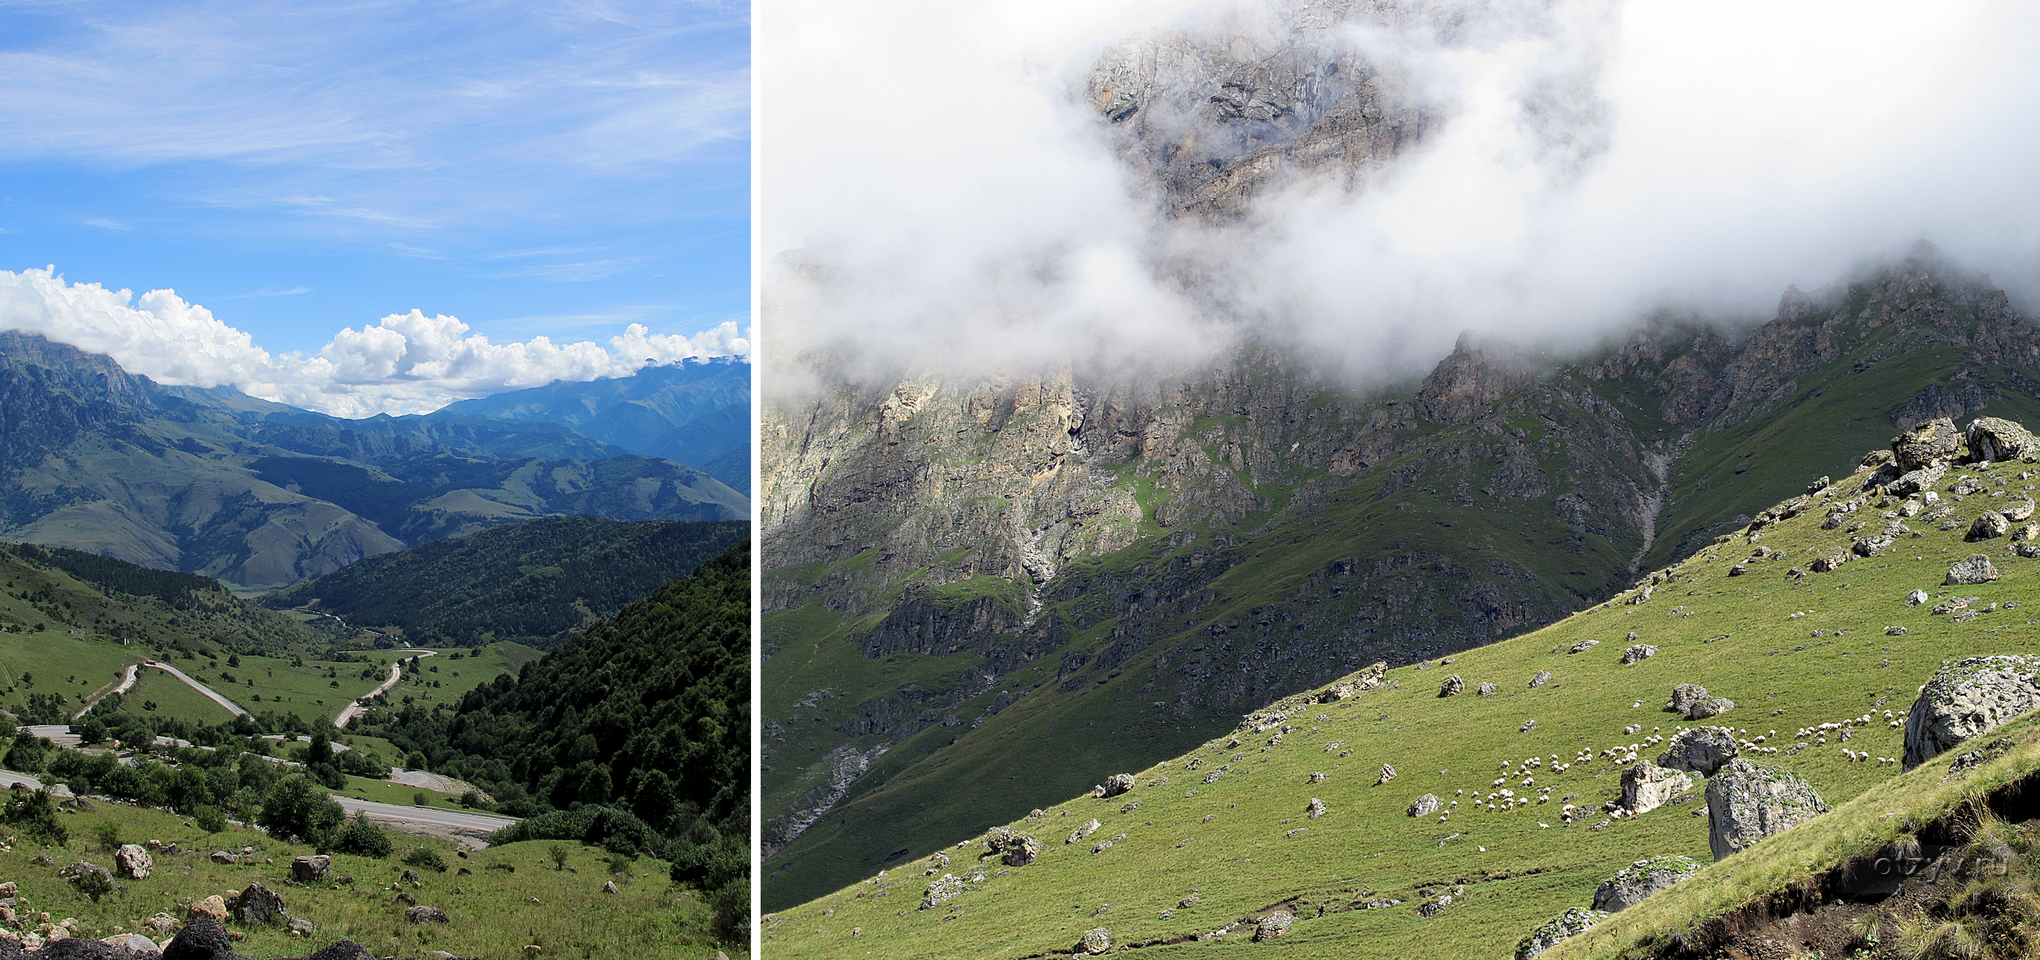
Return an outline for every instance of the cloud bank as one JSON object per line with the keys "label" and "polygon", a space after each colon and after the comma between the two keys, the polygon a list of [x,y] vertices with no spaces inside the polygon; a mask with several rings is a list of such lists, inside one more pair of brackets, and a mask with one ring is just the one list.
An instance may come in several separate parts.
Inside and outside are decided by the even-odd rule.
{"label": "cloud bank", "polygon": [[387,316],[374,325],[341,329],[315,356],[294,352],[273,355],[255,344],[251,336],[169,290],[153,290],[139,295],[94,284],[67,282],[52,270],[0,271],[0,329],[28,330],[87,351],[110,355],[127,370],[169,385],[232,386],[252,395],[342,417],[429,412],[454,401],[562,380],[581,381],[629,375],[645,366],[695,358],[751,356],[751,340],[732,320],[692,336],[655,333],[635,322],[607,340],[557,343],[542,335],[523,342],[495,343],[454,317],[412,312]]}
{"label": "cloud bank", "polygon": [[877,13],[816,0],[784,0],[761,13],[763,179],[769,346],[775,361],[802,349],[964,370],[1067,360],[1115,366],[1196,354],[1245,335],[1279,339],[1366,379],[1406,375],[1434,363],[1462,329],[1564,345],[1593,340],[1660,306],[1731,320],[1767,319],[1785,286],[1819,287],[1928,239],[1957,261],[1987,271],[2029,311],[2040,298],[2040,185],[2029,169],[2040,143],[2040,8],[2013,1],[1665,4],[1580,0],[1360,4],[1385,10],[1333,34],[1426,111],[1425,133],[1355,190],[1308,177],[1257,196],[1247,216],[1219,223],[1161,215],[1151,185],[1113,149],[1109,123],[1082,96],[1086,75],[1109,45],[1143,36],[1211,37],[1341,4],[1058,0],[902,0]]}

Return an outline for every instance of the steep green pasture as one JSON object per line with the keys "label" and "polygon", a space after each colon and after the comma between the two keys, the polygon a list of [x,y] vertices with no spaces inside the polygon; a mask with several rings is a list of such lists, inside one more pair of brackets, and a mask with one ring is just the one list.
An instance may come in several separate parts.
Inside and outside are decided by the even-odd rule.
{"label": "steep green pasture", "polygon": [[[983,860],[985,879],[936,909],[918,909],[931,879],[978,870],[978,843],[947,851],[949,866],[905,861],[881,876],[773,915],[762,925],[766,953],[776,957],[1023,957],[1070,950],[1084,930],[1105,926],[1117,944],[1146,943],[1157,956],[1248,949],[1273,957],[1505,957],[1535,924],[1590,900],[1599,881],[1638,858],[1670,852],[1709,857],[1699,796],[1599,828],[1601,803],[1618,797],[1621,768],[1605,751],[1632,743],[1647,761],[1682,724],[1660,709],[1674,684],[1695,681],[1738,705],[1718,720],[1781,750],[1761,759],[1796,770],[1838,805],[1897,775],[1898,765],[1847,759],[1843,749],[1900,757],[1902,731],[1887,726],[1884,710],[1902,717],[1918,686],[1947,658],[2040,649],[2037,561],[2014,558],[2005,539],[1975,545],[1918,517],[1906,521],[1920,535],[1829,573],[1787,574],[1849,544],[1849,529],[1820,530],[1827,503],[1845,501],[1864,482],[1860,473],[1751,541],[1739,536],[1673,566],[1647,602],[1630,604],[1634,591],[1548,627],[1436,663],[1391,671],[1391,685],[1339,702],[1289,708],[1276,728],[1209,740],[1182,757],[1135,772],[1139,786],[1125,797],[1065,800],[1011,826],[1042,839],[1040,860],[1018,869]],[[1114,773],[1087,744],[1123,735],[1117,720],[1143,703],[1062,724],[1076,735],[1033,747],[1064,755],[1077,778],[1098,781]],[[1951,471],[1942,490],[1965,474],[1990,479],[2003,493],[1950,504],[1965,522],[1983,507],[2029,495],[2035,483],[2018,464]],[[1957,589],[1940,586],[1948,564],[1977,551],[1991,555],[2005,575],[1997,583]],[[1212,935],[1284,904],[1299,918],[1289,935],[1249,947],[1252,923]],[[1847,743],[1795,737],[1799,728],[1868,715]],[[1550,801],[1490,812],[1472,802],[1504,787],[1531,797],[1548,785]],[[1958,592],[1979,607],[2017,602],[1957,624],[1929,607]],[[1446,820],[1405,816],[1410,801],[1427,792],[1458,803]],[[1631,667],[1618,664],[1630,633],[1661,652]],[[1786,551],[1786,558],[1750,562],[1747,576],[1727,575],[1759,545]],[[1873,532],[1886,522],[1874,499],[1855,515]],[[1063,842],[1075,827],[1095,817],[1103,826],[1079,843]],[[1935,595],[1932,604],[1907,607],[1903,597],[1917,587]],[[1467,692],[1441,699],[1441,682],[1459,674]],[[1417,908],[1447,893],[1454,900],[1428,919]],[[1559,814],[1563,802],[1581,805],[1583,818],[1568,825]],[[1329,815],[1307,819],[1310,799],[1324,799]],[[1542,668],[1553,682],[1531,689],[1530,677]],[[1483,681],[1498,685],[1496,696],[1476,695]],[[1589,639],[1599,644],[1575,655],[1567,649]],[[1384,764],[1400,775],[1377,786]],[[1025,699],[992,722],[1023,712]],[[1741,859],[1763,860],[1770,843]]]}

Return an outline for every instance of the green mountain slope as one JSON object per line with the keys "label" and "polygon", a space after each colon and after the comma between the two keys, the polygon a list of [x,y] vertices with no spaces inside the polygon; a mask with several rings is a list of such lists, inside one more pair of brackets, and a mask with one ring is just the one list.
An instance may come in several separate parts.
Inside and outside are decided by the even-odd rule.
{"label": "green mountain slope", "polygon": [[0,333],[0,403],[9,413],[0,430],[0,537],[76,548],[151,566],[212,576],[249,589],[274,588],[332,571],[356,560],[480,528],[545,516],[588,513],[629,520],[734,520],[749,515],[745,496],[689,467],[622,452],[552,424],[522,424],[477,417],[343,421],[249,398],[229,389],[169,388],[128,374],[110,359],[18,332]]}
{"label": "green mountain slope", "polygon": [[580,516],[547,518],[482,531],[360,561],[341,570],[266,596],[263,604],[279,609],[303,607],[397,634],[412,644],[465,646],[505,639],[547,648],[594,621],[615,615],[623,606],[684,575],[738,539],[748,536],[748,524],[739,522],[630,522]]}
{"label": "green mountain slope", "polygon": [[[1007,825],[1041,841],[1037,860],[1015,867],[987,857],[976,839],[887,863],[883,874],[765,918],[764,949],[774,957],[1066,956],[1090,929],[1160,956],[1236,951],[1299,957],[1510,957],[1520,937],[1568,908],[1590,904],[1597,884],[1639,859],[1678,853],[1709,862],[1709,819],[1697,790],[1633,818],[1605,814],[1634,758],[1652,760],[1688,721],[1663,709],[1675,685],[1694,682],[1735,705],[1709,723],[1730,725],[1750,757],[1803,775],[1837,811],[1899,776],[1904,717],[1919,687],[1945,660],[1978,654],[2040,652],[2030,613],[2040,561],[2019,555],[2040,529],[1969,543],[1970,522],[1984,512],[2026,503],[2040,490],[2040,469],[2018,462],[1955,467],[1932,486],[1940,501],[1919,509],[1869,491],[1870,467],[1788,502],[1583,612],[1495,644],[1387,670],[1382,685],[1336,697],[1298,694],[1278,700],[1173,758],[1135,769],[1102,765],[1084,744],[1123,736],[1099,710],[1076,737],[1046,747],[1080,781],[1132,772],[1130,793],[1061,799]],[[1770,877],[1806,868],[1796,831],[1728,859],[1700,876]],[[2001,579],[1975,586],[1943,586],[1951,564],[1980,552],[1996,563]],[[973,770],[978,797],[1023,788],[1023,771]],[[1908,528],[1868,558],[1849,551],[1897,523]],[[1255,943],[1260,920],[1278,912],[1292,921],[1288,931]],[[1799,830],[1834,822],[1859,836],[1865,816],[1826,814]],[[1412,817],[1411,803],[1426,794],[1442,798],[1444,810]],[[894,823],[898,848],[911,845],[914,823]],[[1636,643],[1656,648],[1647,658],[1624,657]],[[993,731],[1018,705],[976,728]],[[1831,570],[1813,560],[1848,556]]]}
{"label": "green mountain slope", "polygon": [[2040,335],[1985,279],[1925,255],[1813,296],[1789,291],[1775,319],[1731,332],[1661,317],[1583,357],[1554,359],[1466,341],[1422,382],[1356,396],[1291,357],[1252,347],[1223,367],[1150,382],[1096,382],[1066,374],[967,385],[912,378],[770,406],[764,428],[765,772],[767,907],[796,903],[1086,788],[1104,767],[1142,768],[1227,730],[1241,712],[1373,662],[1412,664],[1516,635],[1612,595],[1642,570],[1687,554],[1821,474],[1848,471],[1855,455],[1923,417],[1988,412],[2020,419],[2040,414]]}

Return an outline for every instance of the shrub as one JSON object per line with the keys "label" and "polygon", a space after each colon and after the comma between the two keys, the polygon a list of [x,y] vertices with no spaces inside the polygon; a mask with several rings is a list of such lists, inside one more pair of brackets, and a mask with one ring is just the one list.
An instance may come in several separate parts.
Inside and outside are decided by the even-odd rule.
{"label": "shrub", "polygon": [[345,813],[316,783],[302,775],[293,774],[278,781],[269,789],[255,823],[273,835],[283,838],[296,838],[301,841],[317,842],[344,821]]}
{"label": "shrub", "polygon": [[104,851],[111,852],[116,850],[122,845],[121,831],[117,823],[109,821],[103,821],[93,828],[94,837],[97,843]]}
{"label": "shrub", "polygon": [[448,868],[441,856],[434,849],[421,847],[412,851],[404,857],[403,862],[409,866],[433,870],[444,873]]}
{"label": "shrub", "polygon": [[68,843],[69,837],[68,831],[60,821],[55,803],[46,791],[36,791],[19,795],[8,801],[4,808],[0,808],[0,821],[13,825],[26,838],[52,846],[62,846]]}
{"label": "shrub", "polygon": [[390,856],[393,851],[393,844],[388,835],[369,822],[364,814],[358,813],[333,834],[329,847],[332,852],[382,859]]}
{"label": "shrub", "polygon": [[219,833],[225,831],[228,826],[227,818],[219,808],[208,805],[196,807],[191,814],[194,824],[199,828],[209,833]]}

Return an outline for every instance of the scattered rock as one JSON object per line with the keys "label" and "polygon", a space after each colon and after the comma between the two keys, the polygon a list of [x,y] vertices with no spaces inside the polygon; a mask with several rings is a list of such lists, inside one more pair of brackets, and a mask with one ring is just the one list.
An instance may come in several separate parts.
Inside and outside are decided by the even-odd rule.
{"label": "scattered rock", "polygon": [[1133,789],[1136,780],[1131,774],[1121,773],[1109,777],[1104,784],[1094,787],[1092,796],[1100,798],[1109,798],[1123,794]]}
{"label": "scattered rock", "polygon": [[1963,450],[1964,436],[1955,426],[1951,418],[1943,417],[1930,420],[1895,437],[1891,445],[1897,465],[1902,472],[1917,470],[1953,459]]}
{"label": "scattered rock", "polygon": [[1307,815],[1309,819],[1316,819],[1325,815],[1329,811],[1323,799],[1312,797],[1307,805]]}
{"label": "scattered rock", "polygon": [[2005,506],[1999,511],[2009,522],[2022,523],[2031,519],[2034,515],[2036,508],[2035,501],[2028,499]]}
{"label": "scattered rock", "polygon": [[1251,939],[1255,942],[1266,942],[1277,938],[1288,932],[1293,925],[1295,918],[1291,913],[1277,911],[1264,916],[1257,921],[1255,933]]}
{"label": "scattered rock", "polygon": [[1974,520],[1965,538],[1969,542],[2003,537],[2011,533],[2011,521],[1998,511],[1985,511]]}
{"label": "scattered rock", "polygon": [[619,889],[613,881],[606,882],[601,889],[601,893],[614,895],[620,893]]}
{"label": "scattered rock", "polygon": [[1671,799],[1692,789],[1693,783],[1690,775],[1685,772],[1668,769],[1646,761],[1640,761],[1624,771],[1621,782],[1621,806],[1633,815],[1644,813],[1663,805]]}
{"label": "scattered rock", "polygon": [[1429,794],[1425,794],[1413,801],[1407,811],[1407,816],[1414,818],[1426,816],[1436,813],[1444,808],[1444,803],[1439,797]]}
{"label": "scattered rock", "polygon": [[245,925],[264,925],[281,920],[286,913],[282,898],[259,882],[251,881],[243,891],[226,902],[228,914]]}
{"label": "scattered rock", "polygon": [[135,933],[123,933],[103,938],[98,942],[133,953],[129,954],[115,954],[114,957],[134,956],[139,957],[152,957],[157,955],[160,949],[154,941],[143,935]]}
{"label": "scattered rock", "polygon": [[191,904],[188,920],[195,921],[202,919],[209,920],[216,924],[223,924],[229,915],[224,899],[217,895],[213,895]]}
{"label": "scattered rock", "polygon": [[306,918],[287,918],[286,925],[288,933],[294,936],[309,937],[315,933],[316,929],[315,924]]}
{"label": "scattered rock", "polygon": [[1568,654],[1577,654],[1582,653],[1598,645],[1600,641],[1597,639],[1586,639],[1575,644],[1568,649]]}
{"label": "scattered rock", "polygon": [[1594,895],[1593,910],[1611,913],[1618,912],[1641,902],[1651,894],[1670,887],[1686,879],[1705,865],[1699,861],[1683,855],[1668,855],[1638,861],[1624,868],[1599,885]]}
{"label": "scattered rock", "polygon": [[998,855],[1007,866],[1024,866],[1033,862],[1040,852],[1040,841],[1036,838],[1002,826],[993,828],[986,837],[987,855]]}
{"label": "scattered rock", "polygon": [[1546,670],[1539,670],[1533,676],[1529,684],[1531,688],[1539,687],[1549,682],[1552,678],[1552,674]]}
{"label": "scattered rock", "polygon": [[967,891],[967,887],[964,881],[950,874],[944,874],[929,885],[922,900],[920,909],[931,909]]}
{"label": "scattered rock", "polygon": [[1736,757],[1740,751],[1738,741],[1732,731],[1724,727],[1699,727],[1683,731],[1672,738],[1666,751],[1658,757],[1657,764],[1669,770],[1688,771],[1704,777],[1712,777],[1720,767]]}
{"label": "scattered rock", "polygon": [[405,910],[404,916],[407,921],[413,924],[433,923],[444,924],[451,922],[446,913],[439,908],[421,905],[410,907]]}
{"label": "scattered rock", "polygon": [[1376,786],[1388,783],[1397,777],[1397,773],[1394,767],[1390,765],[1384,764],[1376,782]]}
{"label": "scattered rock", "polygon": [[324,880],[331,873],[331,857],[326,855],[296,857],[291,864],[292,878],[302,883],[316,883]]}
{"label": "scattered rock", "polygon": [[1981,460],[1994,461],[2014,460],[2040,453],[2040,439],[2016,422],[1994,417],[1980,417],[1971,423],[1967,432],[1967,440],[1972,455]]}
{"label": "scattered rock", "polygon": [[1986,555],[1978,554],[1950,566],[1943,585],[1973,585],[1996,581],[1999,577],[1999,573]]}
{"label": "scattered rock", "polygon": [[1706,697],[1692,703],[1686,713],[1686,718],[1690,720],[1699,720],[1711,718],[1728,712],[1734,708],[1735,704],[1726,698],[1718,697]]}
{"label": "scattered rock", "polygon": [[1826,811],[1827,806],[1807,782],[1786,770],[1737,758],[1722,767],[1708,783],[1705,794],[1710,821],[1710,848],[1718,861],[1769,836],[1777,835]]}
{"label": "scattered rock", "polygon": [[1901,637],[1905,636],[1905,627],[1894,625],[1884,628],[1884,635],[1888,637]]}
{"label": "scattered rock", "polygon": [[1520,941],[1514,955],[1517,960],[1529,960],[1549,950],[1562,940],[1582,933],[1608,917],[1608,913],[1571,907],[1562,915],[1542,925]]}
{"label": "scattered rock", "polygon": [[1906,497],[1928,490],[1942,479],[1948,471],[1945,465],[1936,465],[1926,468],[1905,472],[1885,486],[1885,493],[1895,497]]}
{"label": "scattered rock", "polygon": [[1086,821],[1073,830],[1066,840],[1066,844],[1076,843],[1086,838],[1102,826],[1100,821],[1094,818]]}
{"label": "scattered rock", "polygon": [[1854,554],[1849,551],[1844,551],[1821,556],[1813,560],[1809,567],[1812,571],[1817,573],[1832,572],[1848,562]]}
{"label": "scattered rock", "polygon": [[1688,711],[1694,703],[1709,697],[1708,690],[1697,684],[1683,683],[1675,686],[1671,694],[1665,709],[1683,714]]}
{"label": "scattered rock", "polygon": [[117,850],[114,858],[119,876],[136,880],[146,879],[154,868],[151,856],[142,846],[134,844],[123,844]]}
{"label": "scattered rock", "polygon": [[1076,948],[1078,952],[1087,955],[1099,955],[1107,952],[1111,949],[1112,941],[1110,931],[1106,928],[1095,928],[1084,933],[1081,937]]}
{"label": "scattered rock", "polygon": [[1480,697],[1490,697],[1498,694],[1498,688],[1495,684],[1488,682],[1484,682],[1479,685],[1477,692]]}
{"label": "scattered rock", "polygon": [[1922,688],[1906,719],[1903,769],[1910,770],[1965,740],[1980,735],[2025,712],[2040,706],[2040,657],[1999,655],[1964,659],[1937,672]]}
{"label": "scattered rock", "polygon": [[236,865],[241,862],[240,857],[236,854],[225,851],[214,851],[209,858],[213,863],[228,865]]}
{"label": "scattered rock", "polygon": [[1906,601],[1907,605],[1912,606],[1916,606],[1925,603],[1929,598],[1928,592],[1917,589],[1908,594]]}
{"label": "scattered rock", "polygon": [[1443,683],[1438,696],[1442,698],[1454,696],[1462,692],[1465,688],[1465,683],[1459,675],[1449,676]]}
{"label": "scattered rock", "polygon": [[1628,647],[1620,659],[1622,665],[1631,665],[1656,655],[1660,651],[1657,646],[1645,644],[1636,644]]}

